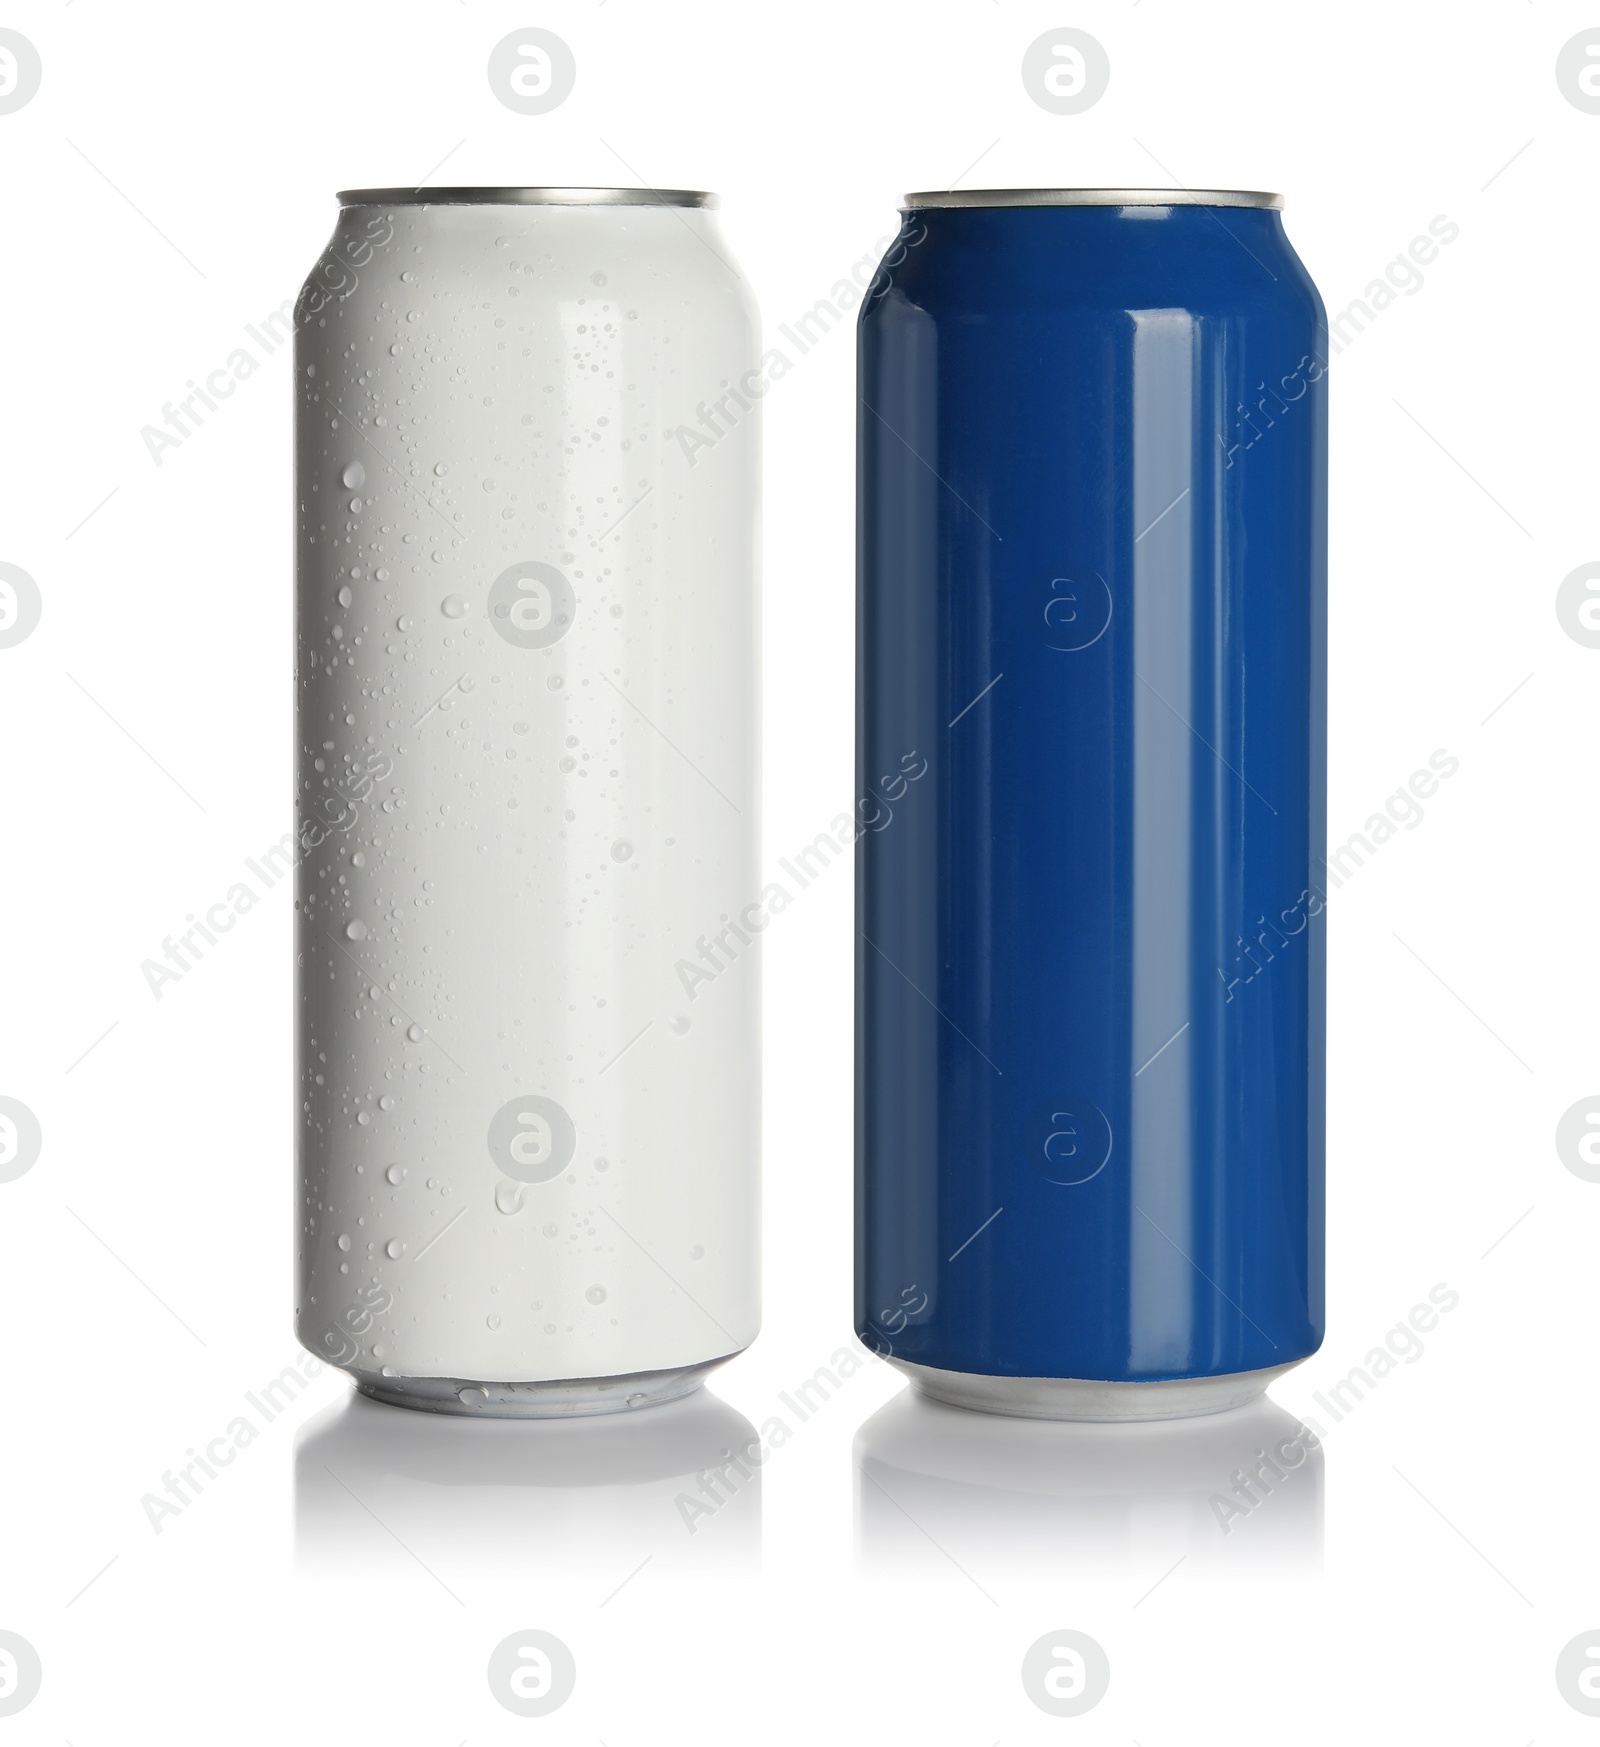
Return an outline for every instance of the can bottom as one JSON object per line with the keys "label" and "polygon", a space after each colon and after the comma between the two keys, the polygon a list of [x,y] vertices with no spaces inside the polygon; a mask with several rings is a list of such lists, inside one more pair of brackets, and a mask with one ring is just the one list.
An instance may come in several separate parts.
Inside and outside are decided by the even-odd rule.
{"label": "can bottom", "polygon": [[613,1414],[668,1403],[694,1392],[712,1369],[737,1355],[730,1353],[709,1360],[675,1368],[582,1379],[565,1379],[519,1382],[495,1382],[435,1377],[397,1377],[364,1371],[350,1371],[359,1391],[375,1401],[413,1410],[464,1417],[499,1419],[557,1419]]}
{"label": "can bottom", "polygon": [[1293,1367],[1299,1360],[1246,1372],[1191,1378],[1132,1381],[1001,1376],[936,1369],[889,1356],[889,1361],[910,1377],[922,1395],[945,1404],[977,1411],[1013,1417],[1068,1421],[1135,1422],[1207,1416],[1246,1404],[1263,1394],[1268,1385]]}

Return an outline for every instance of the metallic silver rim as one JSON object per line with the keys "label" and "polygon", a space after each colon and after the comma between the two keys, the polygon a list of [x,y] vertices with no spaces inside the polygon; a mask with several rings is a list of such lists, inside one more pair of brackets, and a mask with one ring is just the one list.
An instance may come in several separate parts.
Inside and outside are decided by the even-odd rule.
{"label": "metallic silver rim", "polygon": [[678,1399],[698,1388],[709,1372],[734,1354],[676,1368],[591,1378],[520,1382],[499,1382],[433,1377],[392,1377],[353,1368],[350,1373],[362,1395],[389,1405],[456,1417],[527,1419],[575,1418],[633,1411]]}
{"label": "metallic silver rim", "polygon": [[1260,1396],[1269,1384],[1299,1361],[1233,1374],[1145,1381],[1012,1377],[953,1371],[919,1365],[890,1356],[890,1362],[909,1376],[923,1395],[948,1405],[1011,1417],[1053,1420],[1131,1422],[1206,1416],[1244,1405]]}
{"label": "metallic silver rim", "polygon": [[903,200],[904,209],[1045,207],[1188,206],[1229,207],[1281,210],[1285,202],[1282,194],[1257,191],[1199,189],[1134,189],[1118,188],[950,190],[908,193]]}
{"label": "metallic silver rim", "polygon": [[565,206],[659,206],[714,209],[719,203],[717,195],[702,191],[670,189],[583,187],[426,187],[343,190],[337,196],[341,206],[383,205],[542,205]]}

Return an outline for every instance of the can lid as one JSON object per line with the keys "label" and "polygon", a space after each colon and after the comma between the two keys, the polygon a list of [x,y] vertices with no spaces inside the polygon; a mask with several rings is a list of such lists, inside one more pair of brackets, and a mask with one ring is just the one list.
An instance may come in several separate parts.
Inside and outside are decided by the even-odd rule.
{"label": "can lid", "polygon": [[1278,210],[1285,204],[1282,194],[1257,191],[1203,189],[1068,188],[1021,188],[980,190],[947,190],[907,193],[902,204],[909,210],[936,208],[985,208],[1082,206],[1204,206],[1250,208]]}
{"label": "can lid", "polygon": [[719,203],[716,194],[691,190],[611,187],[412,187],[341,190],[337,196],[341,206],[452,205],[659,206],[714,209]]}

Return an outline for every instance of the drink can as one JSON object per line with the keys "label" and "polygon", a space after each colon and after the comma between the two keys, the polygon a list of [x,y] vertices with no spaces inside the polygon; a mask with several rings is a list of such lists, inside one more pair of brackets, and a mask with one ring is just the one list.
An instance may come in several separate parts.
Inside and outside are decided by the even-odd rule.
{"label": "drink can", "polygon": [[857,1324],[860,1335],[942,1401],[1027,1417],[1146,1419],[1208,1413],[1249,1399],[1320,1344],[1323,1326],[1327,328],[1320,297],[1283,233],[1277,195],[1204,191],[1010,190],[908,196],[904,225],[860,315],[859,776],[865,793],[913,746],[931,765],[884,828],[858,844]]}
{"label": "drink can", "polygon": [[[691,1011],[678,965],[757,893],[756,400],[745,391],[759,357],[754,306],[701,193],[612,189],[433,189],[352,191],[297,307],[298,1336],[377,1399],[441,1412],[511,1417],[603,1412],[673,1399],[753,1339],[758,1318],[759,987],[753,937],[738,948],[739,973]],[[721,413],[709,437],[696,403]]]}

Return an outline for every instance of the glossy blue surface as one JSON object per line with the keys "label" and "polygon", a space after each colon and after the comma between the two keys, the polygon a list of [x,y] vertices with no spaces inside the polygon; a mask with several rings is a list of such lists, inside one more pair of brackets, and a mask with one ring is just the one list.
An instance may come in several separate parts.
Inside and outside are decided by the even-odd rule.
{"label": "glossy blue surface", "polygon": [[[936,210],[911,213],[862,312],[859,335],[859,792],[893,802],[858,841],[857,1329],[871,1346],[917,1364],[1002,1375],[1148,1380],[1253,1370],[1306,1356],[1322,1339],[1325,915],[1326,332],[1322,303],[1272,211],[1179,207]],[[902,789],[894,780],[911,754],[928,772]]]}

